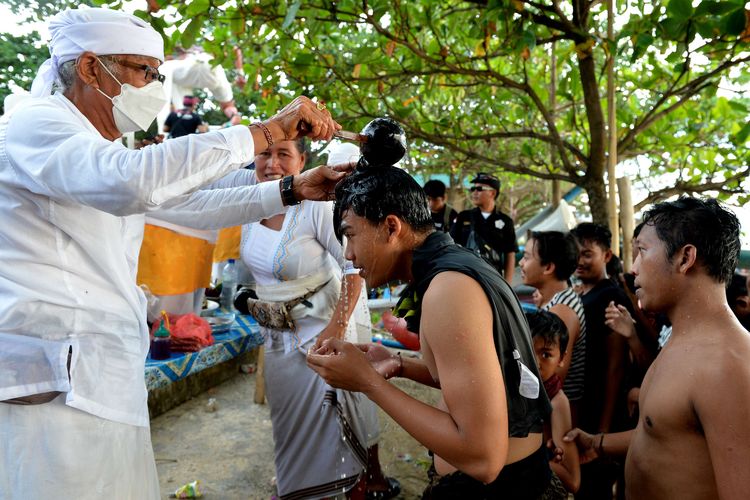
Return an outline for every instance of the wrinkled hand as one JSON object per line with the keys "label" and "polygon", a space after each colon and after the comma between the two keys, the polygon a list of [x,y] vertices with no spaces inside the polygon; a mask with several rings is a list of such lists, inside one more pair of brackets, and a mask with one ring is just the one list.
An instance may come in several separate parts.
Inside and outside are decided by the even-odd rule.
{"label": "wrinkled hand", "polygon": [[312,369],[331,386],[355,392],[366,392],[375,387],[378,381],[383,381],[383,377],[371,366],[364,352],[356,345],[337,339],[328,339],[322,343],[321,347],[315,351],[308,352],[307,359],[308,366]]}
{"label": "wrinkled hand", "polygon": [[600,457],[596,449],[596,444],[595,439],[598,439],[598,435],[592,435],[585,432],[578,428],[575,428],[567,433],[563,438],[563,441],[568,442],[575,442],[579,452],[579,460],[581,464],[588,463]]}
{"label": "wrinkled hand", "polygon": [[301,137],[308,137],[312,140],[331,140],[334,133],[343,127],[333,120],[328,109],[318,109],[317,103],[304,96],[299,96],[281,110],[268,121],[268,125],[278,126],[283,132],[287,140],[294,140]]}
{"label": "wrinkled hand", "polygon": [[355,168],[355,164],[351,163],[347,164],[334,166],[320,166],[303,172],[294,178],[293,185],[294,196],[299,200],[306,199],[320,201],[333,200],[335,197],[335,185]]}
{"label": "wrinkled hand", "polygon": [[626,307],[620,305],[616,305],[612,300],[605,311],[605,324],[612,330],[628,339],[635,335],[635,326],[634,321]]}

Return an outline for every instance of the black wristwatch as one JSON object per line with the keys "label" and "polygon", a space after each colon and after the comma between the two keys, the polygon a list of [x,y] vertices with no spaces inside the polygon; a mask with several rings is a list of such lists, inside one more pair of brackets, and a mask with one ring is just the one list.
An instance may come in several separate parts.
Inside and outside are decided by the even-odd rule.
{"label": "black wristwatch", "polygon": [[290,175],[283,178],[280,183],[281,195],[282,202],[284,206],[296,205],[301,202],[295,196],[293,190],[293,180],[294,176]]}

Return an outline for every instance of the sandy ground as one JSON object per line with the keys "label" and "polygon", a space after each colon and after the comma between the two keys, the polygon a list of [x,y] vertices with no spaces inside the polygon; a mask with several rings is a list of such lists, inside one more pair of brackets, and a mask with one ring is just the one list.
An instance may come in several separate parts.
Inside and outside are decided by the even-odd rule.
{"label": "sandy ground", "polygon": [[[268,405],[254,404],[255,375],[241,373],[232,379],[152,420],[152,437],[163,499],[182,485],[199,479],[206,499],[270,499],[275,494],[272,432]],[[380,415],[382,434],[380,445],[380,461],[386,475],[397,478],[403,487],[400,499],[419,499],[427,481],[426,471],[429,461],[426,450],[381,411]],[[439,392],[406,380],[396,380],[397,385],[417,398],[434,403]]]}

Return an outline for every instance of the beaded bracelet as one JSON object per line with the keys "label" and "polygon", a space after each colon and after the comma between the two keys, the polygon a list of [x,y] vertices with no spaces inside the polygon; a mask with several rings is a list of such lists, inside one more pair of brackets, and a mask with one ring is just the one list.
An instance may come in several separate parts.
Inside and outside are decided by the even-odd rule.
{"label": "beaded bracelet", "polygon": [[259,122],[254,122],[252,125],[259,127],[262,131],[266,139],[268,144],[268,148],[270,148],[274,143],[271,132],[270,131],[262,122],[258,121]]}
{"label": "beaded bracelet", "polygon": [[400,352],[396,352],[399,360],[399,366],[396,374],[394,375],[397,377],[401,377],[403,373],[403,359]]}

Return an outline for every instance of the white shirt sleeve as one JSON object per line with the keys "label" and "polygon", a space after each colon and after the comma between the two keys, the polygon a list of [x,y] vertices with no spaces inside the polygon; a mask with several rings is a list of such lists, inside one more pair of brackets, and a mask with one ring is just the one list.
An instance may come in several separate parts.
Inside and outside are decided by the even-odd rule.
{"label": "white shirt sleeve", "polygon": [[241,186],[245,186],[254,185],[258,183],[255,170],[245,168],[231,172],[218,180],[211,183],[203,187],[203,189],[218,189],[231,188]]}
{"label": "white shirt sleeve", "polygon": [[248,127],[237,126],[203,134],[192,134],[137,150],[126,149],[119,141],[113,142],[103,138],[74,106],[62,96],[56,95],[63,103],[45,103],[39,106],[45,108],[35,113],[37,106],[27,108],[28,112],[14,114],[8,123],[6,148],[9,162],[13,169],[11,177],[14,184],[62,203],[70,202],[92,207],[116,215],[127,215],[145,212],[181,195],[187,194],[249,163],[254,157],[254,144]]}
{"label": "white shirt sleeve", "polygon": [[279,182],[266,182],[251,186],[240,186],[223,189],[213,189],[197,191],[189,195],[182,196],[170,201],[162,208],[152,213],[155,218],[196,229],[216,229],[255,222],[283,212],[285,208],[281,200]]}

